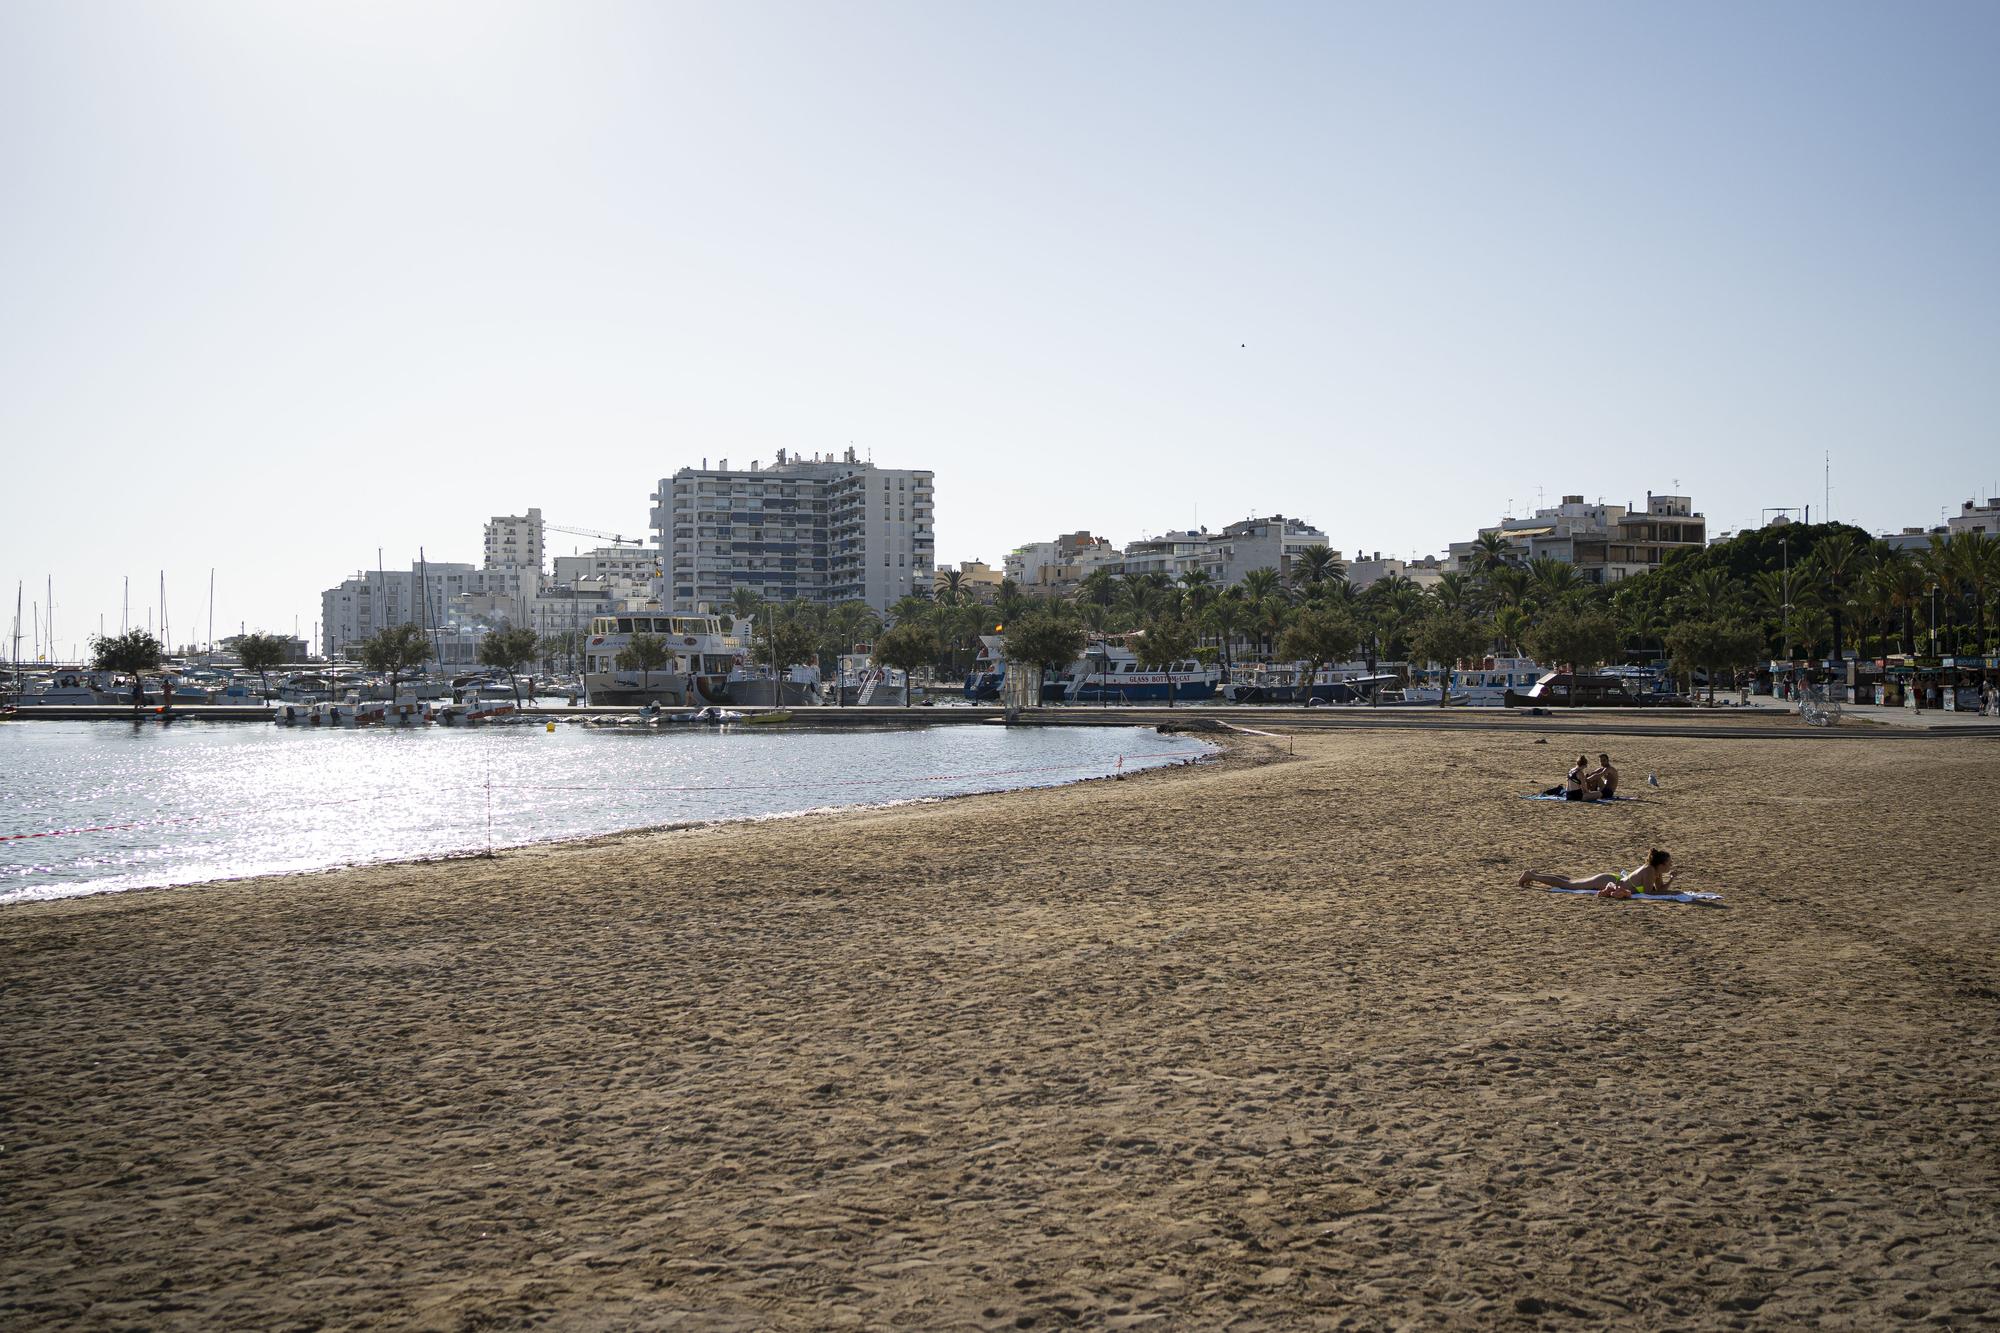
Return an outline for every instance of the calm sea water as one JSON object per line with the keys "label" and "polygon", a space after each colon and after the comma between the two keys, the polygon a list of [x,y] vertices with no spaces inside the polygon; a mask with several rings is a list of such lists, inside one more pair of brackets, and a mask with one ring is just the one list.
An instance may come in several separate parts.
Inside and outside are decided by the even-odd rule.
{"label": "calm sea water", "polygon": [[1056,784],[1196,758],[1210,747],[1143,729],[944,726],[912,731],[829,732],[746,729],[652,732],[560,726],[322,732],[219,723],[10,722],[0,735],[0,903],[439,855],[674,823],[767,817],[838,807]]}

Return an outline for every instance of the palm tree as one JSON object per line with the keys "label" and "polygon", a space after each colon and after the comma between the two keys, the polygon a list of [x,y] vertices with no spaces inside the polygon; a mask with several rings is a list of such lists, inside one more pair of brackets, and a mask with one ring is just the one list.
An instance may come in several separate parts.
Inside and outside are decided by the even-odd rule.
{"label": "palm tree", "polygon": [[1676,602],[1676,609],[1690,619],[1717,621],[1730,618],[1739,600],[1738,589],[1725,569],[1708,567],[1697,572],[1688,580]]}
{"label": "palm tree", "polygon": [[1108,567],[1100,567],[1093,570],[1080,581],[1075,594],[1078,600],[1108,609],[1118,601],[1120,584],[1118,576]]}
{"label": "palm tree", "polygon": [[1996,591],[2000,591],[2000,539],[1970,532],[1957,539],[1963,549],[1959,562],[1962,578],[1972,596],[1977,636],[1973,651],[1984,654],[1987,647],[1986,610]]}
{"label": "palm tree", "polygon": [[1231,646],[1237,630],[1243,625],[1245,617],[1244,600],[1237,589],[1232,588],[1216,598],[1203,610],[1202,619],[1204,626],[1214,631],[1218,638],[1225,674],[1231,664]]}
{"label": "palm tree", "polygon": [[1027,600],[1020,592],[1018,582],[1010,577],[1002,578],[995,604],[1002,624],[1017,617],[1030,605]]}
{"label": "palm tree", "polygon": [[1532,560],[1528,566],[1529,594],[1539,607],[1550,608],[1563,604],[1582,582],[1581,576],[1573,564],[1543,555]]}
{"label": "palm tree", "polygon": [[1269,567],[1260,567],[1246,572],[1238,583],[1245,597],[1252,601],[1260,601],[1278,591],[1281,585],[1281,579],[1277,570]]}
{"label": "palm tree", "polygon": [[1521,606],[1525,601],[1530,577],[1527,569],[1512,565],[1502,565],[1486,572],[1482,578],[1494,608]]}
{"label": "palm tree", "polygon": [[1665,635],[1669,626],[1666,605],[1666,587],[1657,574],[1648,574],[1624,581],[1612,596],[1613,610],[1619,619],[1623,632],[1637,641],[1642,649],[1650,641],[1657,644],[1663,658],[1666,653]]}
{"label": "palm tree", "polygon": [[1291,583],[1309,597],[1322,583],[1345,578],[1345,563],[1329,548],[1323,544],[1315,544],[1299,550],[1292,558]]}
{"label": "palm tree", "polygon": [[964,600],[966,596],[963,571],[956,568],[948,568],[941,571],[938,578],[937,600],[946,605],[957,605]]}
{"label": "palm tree", "polygon": [[1197,617],[1218,593],[1208,570],[1196,568],[1187,570],[1180,576],[1179,583],[1186,609]]}
{"label": "palm tree", "polygon": [[1292,610],[1291,604],[1282,594],[1274,593],[1252,604],[1252,624],[1258,631],[1267,657],[1275,651],[1276,641],[1285,628]]}
{"label": "palm tree", "polygon": [[1473,580],[1467,575],[1454,571],[1448,571],[1442,575],[1432,591],[1432,595],[1439,607],[1453,613],[1463,613],[1472,610],[1477,596]]}
{"label": "palm tree", "polygon": [[1891,605],[1900,615],[1900,650],[1906,654],[1915,654],[1914,629],[1915,617],[1925,598],[1925,573],[1918,561],[1905,552],[1893,551],[1887,554],[1871,575],[1885,583]]}
{"label": "palm tree", "polygon": [[1481,532],[1475,540],[1469,555],[1474,571],[1481,574],[1490,574],[1510,565],[1513,548],[1510,542],[1498,531]]}
{"label": "palm tree", "polygon": [[1836,661],[1843,655],[1844,641],[1843,637],[1844,615],[1854,585],[1864,573],[1869,561],[1869,551],[1851,531],[1839,530],[1822,537],[1814,547],[1812,558],[1819,570],[1823,597],[1831,617],[1832,656]]}

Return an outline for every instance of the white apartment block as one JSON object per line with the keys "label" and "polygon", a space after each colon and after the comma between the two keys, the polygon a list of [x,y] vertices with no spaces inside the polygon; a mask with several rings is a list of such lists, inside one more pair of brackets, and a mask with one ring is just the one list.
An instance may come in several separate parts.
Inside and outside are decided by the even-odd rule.
{"label": "white apartment block", "polygon": [[1030,543],[1010,552],[1003,562],[1005,577],[1013,579],[1022,593],[1062,596],[1071,594],[1081,582],[1098,568],[1121,568],[1124,556],[1109,540],[1084,531],[1061,535],[1053,541]]}
{"label": "white apartment block", "polygon": [[[1581,495],[1565,495],[1558,506],[1538,509],[1532,518],[1507,518],[1480,531],[1500,534],[1508,543],[1510,560],[1516,563],[1547,557],[1574,565],[1587,582],[1610,583],[1657,568],[1665,554],[1674,550],[1706,546],[1705,516],[1692,511],[1690,497],[1648,494],[1645,508],[1585,502]],[[1450,543],[1447,560],[1453,570],[1470,571],[1476,567],[1477,542]]]}
{"label": "white apartment block", "polygon": [[2000,498],[1988,498],[1983,505],[1977,505],[1974,500],[1969,499],[1963,502],[1960,513],[1949,517],[1946,522],[1946,528],[1953,535],[1977,533],[1987,537],[2000,536]]}
{"label": "white apartment block", "polygon": [[543,518],[540,508],[530,508],[524,516],[493,516],[485,526],[485,568],[490,569],[510,568],[531,572],[538,578],[543,573],[545,551]]}
{"label": "white apartment block", "polygon": [[649,548],[611,546],[567,556],[559,555],[552,558],[553,584],[558,587],[582,587],[609,588],[615,597],[626,600],[645,600],[653,597],[653,589],[663,570],[657,553]]}
{"label": "white apartment block", "polygon": [[1207,571],[1214,585],[1222,589],[1238,584],[1249,571],[1261,568],[1274,568],[1288,585],[1297,553],[1310,547],[1327,545],[1327,535],[1304,521],[1279,515],[1258,519],[1247,519],[1228,525],[1218,534],[1211,535],[1199,566]]}
{"label": "white apartment block", "polygon": [[321,650],[325,657],[351,656],[361,641],[390,626],[414,622],[429,629],[452,624],[462,599],[483,591],[490,572],[459,562],[428,562],[406,569],[362,571],[322,593]]}
{"label": "white apartment block", "polygon": [[1189,530],[1167,533],[1134,541],[1128,544],[1116,569],[1122,575],[1159,573],[1176,582],[1186,572],[1203,566],[1209,554],[1210,536],[1205,530]]}
{"label": "white apartment block", "polygon": [[841,456],[788,457],[782,449],[768,470],[754,460],[748,470],[730,469],[725,458],[715,467],[684,468],[659,482],[651,513],[664,573],[662,601],[673,611],[724,611],[737,587],[748,587],[769,600],[803,600],[822,603],[862,601],[882,612],[915,590],[931,588],[935,561],[934,474],[926,470],[886,469],[858,459],[852,447]]}
{"label": "white apartment block", "polygon": [[1449,562],[1432,555],[1411,561],[1386,556],[1378,551],[1371,554],[1358,552],[1354,560],[1346,564],[1346,578],[1351,587],[1359,591],[1393,574],[1407,579],[1421,587],[1435,586],[1449,567]]}

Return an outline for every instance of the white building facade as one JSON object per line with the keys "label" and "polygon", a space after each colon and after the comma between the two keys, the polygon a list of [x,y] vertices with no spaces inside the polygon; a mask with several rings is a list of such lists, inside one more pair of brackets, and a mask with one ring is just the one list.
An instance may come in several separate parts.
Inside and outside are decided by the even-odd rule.
{"label": "white building facade", "polygon": [[524,516],[493,516],[485,526],[485,567],[489,569],[513,569],[532,572],[538,579],[544,570],[545,546],[542,512],[539,508],[529,508]]}
{"label": "white building facade", "polygon": [[1236,585],[1253,569],[1274,568],[1289,586],[1296,554],[1311,547],[1328,545],[1326,534],[1301,520],[1278,515],[1256,519],[1247,519],[1228,525],[1220,533],[1211,535],[1200,563],[1216,586],[1224,588]]}
{"label": "white building facade", "polygon": [[[1648,494],[1644,507],[1585,502],[1582,495],[1565,495],[1557,506],[1538,509],[1532,518],[1509,518],[1481,530],[1481,534],[1499,534],[1507,543],[1509,562],[1524,564],[1536,558],[1550,558],[1573,565],[1588,583],[1611,583],[1657,568],[1664,556],[1677,549],[1699,549],[1707,544],[1705,516],[1692,510],[1690,497]],[[1476,541],[1450,543],[1448,557],[1449,568],[1463,572],[1476,572],[1479,555]]]}
{"label": "white building facade", "polygon": [[914,591],[931,589],[935,564],[934,474],[927,470],[881,468],[858,458],[851,447],[840,457],[789,457],[782,449],[770,469],[754,461],[748,470],[730,469],[726,458],[716,467],[685,468],[658,483],[651,513],[663,574],[661,600],[669,610],[688,612],[726,610],[737,587],[747,587],[769,600],[827,603],[861,601],[881,612]]}
{"label": "white building facade", "polygon": [[1963,502],[1960,513],[1947,518],[1946,528],[1953,535],[1976,533],[1986,537],[2000,536],[2000,498],[1988,498],[1983,505],[1976,504],[1974,500],[1969,499]]}

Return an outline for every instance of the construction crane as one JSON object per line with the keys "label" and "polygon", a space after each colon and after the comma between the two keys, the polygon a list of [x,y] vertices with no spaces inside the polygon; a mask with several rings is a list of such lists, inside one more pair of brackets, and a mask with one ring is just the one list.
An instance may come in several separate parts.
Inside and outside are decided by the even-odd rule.
{"label": "construction crane", "polygon": [[614,533],[580,527],[544,522],[543,526],[545,530],[584,536],[608,541],[616,545],[630,545],[641,548],[646,544],[643,539],[630,539]]}

